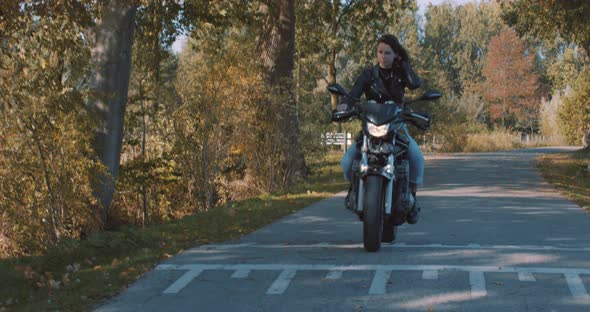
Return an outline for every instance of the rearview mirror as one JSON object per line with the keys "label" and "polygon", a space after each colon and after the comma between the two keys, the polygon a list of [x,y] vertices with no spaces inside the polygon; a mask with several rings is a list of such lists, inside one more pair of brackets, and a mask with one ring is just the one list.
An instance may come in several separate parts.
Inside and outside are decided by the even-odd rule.
{"label": "rearview mirror", "polygon": [[421,96],[419,100],[424,101],[430,101],[438,99],[443,95],[438,91],[436,90],[428,90]]}
{"label": "rearview mirror", "polygon": [[337,84],[332,84],[328,86],[327,85],[327,89],[330,93],[338,95],[347,96],[348,94],[347,92],[341,85]]}

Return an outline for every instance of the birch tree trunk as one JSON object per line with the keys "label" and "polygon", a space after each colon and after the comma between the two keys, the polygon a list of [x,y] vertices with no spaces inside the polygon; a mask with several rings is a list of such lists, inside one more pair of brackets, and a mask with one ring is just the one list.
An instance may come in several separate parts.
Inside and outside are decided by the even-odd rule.
{"label": "birch tree trunk", "polygon": [[92,51],[92,56],[95,67],[95,71],[92,80],[92,88],[93,94],[88,104],[88,109],[96,116],[98,123],[94,144],[97,153],[101,161],[108,171],[108,175],[101,175],[98,182],[94,186],[94,192],[101,204],[103,221],[107,221],[108,210],[112,200],[115,188],[115,181],[118,174],[124,127],[124,119],[131,67],[131,57],[135,20],[136,6],[126,1],[112,0],[105,4],[103,16],[95,28],[95,45]]}

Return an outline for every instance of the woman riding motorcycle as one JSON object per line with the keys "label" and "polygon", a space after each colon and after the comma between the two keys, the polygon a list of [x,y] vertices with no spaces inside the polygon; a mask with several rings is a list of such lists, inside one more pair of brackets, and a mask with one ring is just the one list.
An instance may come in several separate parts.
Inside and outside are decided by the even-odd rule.
{"label": "woman riding motorcycle", "polygon": [[[394,35],[388,34],[379,38],[377,42],[377,56],[378,64],[364,70],[357,79],[350,93],[351,97],[347,97],[336,107],[336,111],[346,111],[351,109],[354,101],[364,93],[367,100],[373,100],[379,103],[390,101],[402,103],[406,87],[413,90],[421,86],[421,80],[413,70],[407,53]],[[410,166],[410,184],[412,195],[416,198],[417,187],[423,185],[424,163],[423,156],[415,140],[408,135],[410,141],[407,152]],[[352,144],[341,160],[341,166],[346,180],[351,182],[353,161],[361,156],[356,144]],[[418,221],[419,208],[415,203],[407,218],[407,223],[414,224]],[[352,207],[350,200],[352,188],[352,184],[345,199],[347,208]]]}

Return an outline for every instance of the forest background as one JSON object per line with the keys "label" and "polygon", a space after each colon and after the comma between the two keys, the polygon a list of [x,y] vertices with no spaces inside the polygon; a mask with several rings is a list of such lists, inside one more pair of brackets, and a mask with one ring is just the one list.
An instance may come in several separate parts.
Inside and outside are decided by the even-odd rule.
{"label": "forest background", "polygon": [[[307,162],[324,157],[330,149],[321,139],[323,132],[358,131],[358,123],[331,124],[329,114],[337,102],[324,88],[335,81],[350,89],[360,71],[374,63],[376,38],[388,32],[396,35],[409,53],[414,67],[423,80],[422,91],[433,87],[445,94],[438,103],[415,108],[433,113],[433,127],[428,135],[446,138],[443,144],[423,148],[448,152],[465,151],[467,147],[499,133],[505,141],[518,134],[543,135],[554,144],[579,144],[590,129],[589,21],[590,3],[583,1],[484,1],[455,5],[447,3],[428,6],[422,16],[413,0],[361,1],[296,0],[92,1],[0,1],[0,258],[40,254],[63,239],[85,239],[90,233],[123,225],[140,226],[165,222],[212,209],[225,202],[285,190],[310,174]],[[190,36],[185,47],[178,55],[170,47],[181,33]]]}

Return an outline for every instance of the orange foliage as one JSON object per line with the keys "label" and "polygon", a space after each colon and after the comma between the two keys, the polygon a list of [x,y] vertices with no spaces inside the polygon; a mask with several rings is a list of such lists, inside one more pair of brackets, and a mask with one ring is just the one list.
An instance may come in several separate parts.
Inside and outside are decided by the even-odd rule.
{"label": "orange foliage", "polygon": [[533,54],[526,50],[525,44],[512,29],[507,29],[492,38],[489,44],[485,67],[482,72],[486,78],[483,84],[483,97],[490,102],[489,115],[494,120],[500,119],[504,127],[507,119],[512,117],[520,121],[525,121],[536,116],[531,115],[535,110],[536,101],[534,99],[534,95],[537,88],[538,76],[534,73]]}

